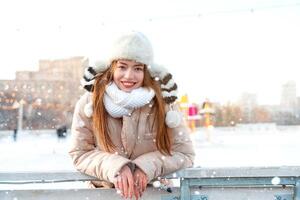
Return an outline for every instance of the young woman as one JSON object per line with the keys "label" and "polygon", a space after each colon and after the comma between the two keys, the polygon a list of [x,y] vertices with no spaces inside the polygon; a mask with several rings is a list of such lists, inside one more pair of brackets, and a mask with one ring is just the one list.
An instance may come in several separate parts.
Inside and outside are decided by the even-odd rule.
{"label": "young woman", "polygon": [[86,68],[82,85],[89,91],[81,97],[75,108],[72,126],[72,144],[70,154],[77,170],[100,179],[91,183],[92,187],[115,187],[124,198],[131,198],[135,196],[137,200],[146,189],[147,183],[156,178],[193,165],[194,153],[188,130],[183,121],[179,110],[175,103],[177,86],[174,82],[170,73],[163,67],[153,63],[153,54],[152,47],[149,41],[142,33],[133,31],[123,35],[116,40],[106,62],[100,62],[94,67]]}

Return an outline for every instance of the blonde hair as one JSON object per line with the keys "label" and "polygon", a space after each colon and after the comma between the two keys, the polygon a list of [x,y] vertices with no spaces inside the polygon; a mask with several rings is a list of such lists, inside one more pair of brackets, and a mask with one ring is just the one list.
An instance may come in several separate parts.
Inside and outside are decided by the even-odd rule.
{"label": "blonde hair", "polygon": [[[116,147],[113,143],[110,137],[109,133],[107,116],[109,115],[104,107],[103,98],[105,90],[107,84],[113,81],[113,75],[117,62],[113,61],[110,67],[102,73],[97,74],[95,77],[95,82],[93,86],[93,122],[94,134],[97,140],[97,144],[104,148],[105,151],[110,152],[114,152]],[[159,151],[163,154],[167,155],[171,155],[171,131],[165,124],[165,103],[161,94],[161,90],[160,86],[157,81],[153,80],[146,66],[144,68],[144,74],[143,87],[148,87],[152,88],[155,92],[154,102],[153,106],[155,111],[154,120],[154,126],[156,126],[156,132],[157,130],[156,139],[156,146]]]}

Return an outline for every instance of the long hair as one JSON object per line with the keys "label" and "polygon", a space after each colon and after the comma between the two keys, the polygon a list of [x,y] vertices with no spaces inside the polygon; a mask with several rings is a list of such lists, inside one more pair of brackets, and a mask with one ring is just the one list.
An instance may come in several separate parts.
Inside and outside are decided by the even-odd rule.
{"label": "long hair", "polygon": [[[94,134],[96,138],[98,145],[102,146],[106,152],[114,152],[116,148],[111,139],[109,133],[107,116],[109,116],[104,106],[103,99],[105,91],[106,85],[113,81],[113,75],[117,62],[113,61],[110,67],[102,73],[96,75],[94,84],[93,89],[93,122]],[[146,66],[144,68],[144,74],[143,87],[149,87],[153,89],[155,93],[153,108],[155,110],[154,123],[152,127],[155,126],[157,134],[156,135],[156,147],[162,154],[167,155],[171,155],[171,131],[165,124],[165,103],[161,94],[161,89],[158,81],[153,80]]]}

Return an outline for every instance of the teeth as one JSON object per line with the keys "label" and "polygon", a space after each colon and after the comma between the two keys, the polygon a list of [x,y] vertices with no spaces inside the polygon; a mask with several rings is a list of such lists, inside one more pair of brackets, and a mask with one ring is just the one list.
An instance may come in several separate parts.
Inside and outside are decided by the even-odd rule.
{"label": "teeth", "polygon": [[128,82],[124,82],[124,84],[132,84],[134,83]]}
{"label": "teeth", "polygon": [[131,86],[135,84],[134,83],[124,82],[123,81],[123,85],[127,86]]}

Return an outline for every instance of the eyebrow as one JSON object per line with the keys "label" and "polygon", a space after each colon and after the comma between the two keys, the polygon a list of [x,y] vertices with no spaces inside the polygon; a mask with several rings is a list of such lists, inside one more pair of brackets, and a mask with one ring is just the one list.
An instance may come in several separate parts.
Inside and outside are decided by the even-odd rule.
{"label": "eyebrow", "polygon": [[[139,63],[135,65],[132,67],[139,66],[143,66],[143,67],[145,66],[141,63]],[[119,63],[124,65],[129,66],[127,64],[121,61],[118,61]]]}

